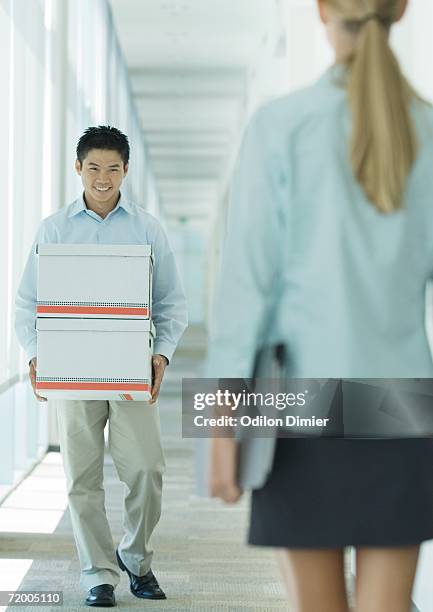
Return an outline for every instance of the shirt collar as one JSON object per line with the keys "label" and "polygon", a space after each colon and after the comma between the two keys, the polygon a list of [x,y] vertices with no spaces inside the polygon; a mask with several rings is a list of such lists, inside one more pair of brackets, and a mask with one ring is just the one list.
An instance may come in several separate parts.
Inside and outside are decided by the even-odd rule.
{"label": "shirt collar", "polygon": [[[72,217],[81,212],[88,210],[84,200],[83,193],[78,199],[74,201],[72,205],[68,214],[68,217]],[[134,215],[135,213],[132,206],[130,201],[121,193],[119,200],[116,206],[110,214],[114,212],[117,208],[122,208],[129,214]]]}
{"label": "shirt collar", "polygon": [[316,84],[336,87],[345,89],[348,72],[347,66],[343,63],[334,63],[324,72],[318,80]]}

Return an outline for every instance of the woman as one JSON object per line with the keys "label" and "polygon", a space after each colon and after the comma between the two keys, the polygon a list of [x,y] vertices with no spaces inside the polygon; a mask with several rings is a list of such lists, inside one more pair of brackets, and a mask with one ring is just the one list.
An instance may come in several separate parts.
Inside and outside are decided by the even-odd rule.
{"label": "woman", "polygon": [[[214,331],[210,346],[209,371],[220,377],[244,378],[251,376],[256,351],[266,343],[284,342],[289,349],[291,376],[301,378],[433,378],[433,365],[424,327],[424,290],[433,268],[433,110],[417,97],[403,76],[388,43],[390,27],[403,16],[407,0],[319,0],[319,12],[336,55],[336,64],[313,86],[269,103],[255,114],[246,132],[234,179]],[[294,612],[346,612],[349,608],[344,579],[344,547],[356,547],[356,612],[409,612],[420,542],[433,538],[433,448],[431,439],[278,439],[272,469],[263,487],[253,491],[249,543],[276,548]],[[226,501],[235,502],[241,492],[234,476],[231,440],[214,440],[211,491]]]}

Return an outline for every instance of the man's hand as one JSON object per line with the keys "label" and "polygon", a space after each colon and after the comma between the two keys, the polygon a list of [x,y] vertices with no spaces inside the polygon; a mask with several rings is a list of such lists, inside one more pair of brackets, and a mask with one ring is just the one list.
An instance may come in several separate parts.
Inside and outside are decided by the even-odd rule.
{"label": "man's hand", "polygon": [[29,368],[29,376],[30,380],[33,390],[35,396],[38,401],[42,402],[46,402],[47,400],[48,399],[38,395],[36,391],[36,380],[37,362],[37,358],[35,357],[30,361]]}
{"label": "man's hand", "polygon": [[163,379],[165,369],[168,364],[168,360],[165,356],[158,354],[152,356],[152,385],[151,394],[152,398],[149,402],[149,404],[154,404],[157,400],[159,394],[161,383]]}

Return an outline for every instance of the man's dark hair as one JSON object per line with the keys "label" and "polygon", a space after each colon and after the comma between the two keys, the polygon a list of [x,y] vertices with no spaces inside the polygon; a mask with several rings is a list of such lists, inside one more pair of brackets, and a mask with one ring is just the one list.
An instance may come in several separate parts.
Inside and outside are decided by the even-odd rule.
{"label": "man's dark hair", "polygon": [[126,135],[116,128],[111,126],[88,127],[79,140],[77,145],[76,152],[77,157],[81,165],[91,149],[104,149],[117,151],[120,155],[125,166],[129,161],[130,149],[128,139]]}

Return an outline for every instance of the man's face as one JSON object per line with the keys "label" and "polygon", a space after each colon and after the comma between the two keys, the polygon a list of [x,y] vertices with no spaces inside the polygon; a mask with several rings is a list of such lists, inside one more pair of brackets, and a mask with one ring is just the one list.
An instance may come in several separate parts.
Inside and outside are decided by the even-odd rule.
{"label": "man's face", "polygon": [[85,192],[85,197],[103,206],[109,204],[117,200],[121,184],[127,173],[128,165],[124,165],[123,161],[120,155],[117,151],[102,149],[91,149],[88,153],[82,164],[77,159],[75,167],[77,172],[81,177]]}

